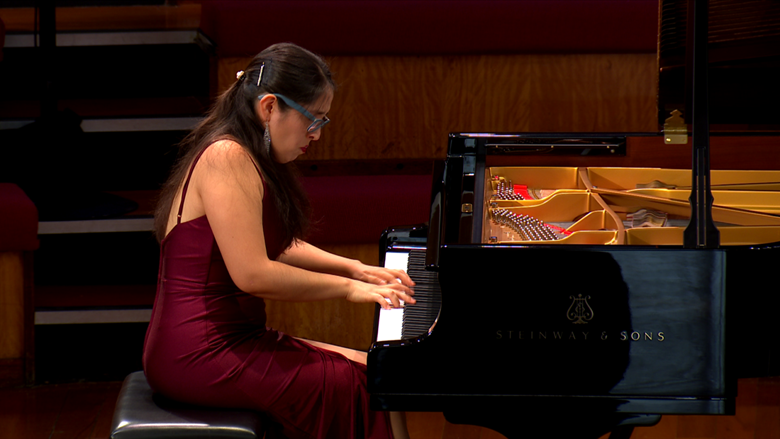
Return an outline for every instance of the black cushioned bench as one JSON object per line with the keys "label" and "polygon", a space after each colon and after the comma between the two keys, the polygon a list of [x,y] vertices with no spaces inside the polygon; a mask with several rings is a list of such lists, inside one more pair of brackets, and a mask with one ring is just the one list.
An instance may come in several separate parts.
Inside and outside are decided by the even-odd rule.
{"label": "black cushioned bench", "polygon": [[142,371],[130,373],[123,383],[114,413],[110,438],[115,439],[176,439],[180,438],[239,439],[262,439],[265,434],[262,416],[256,412],[205,408],[180,404],[155,395],[149,386]]}

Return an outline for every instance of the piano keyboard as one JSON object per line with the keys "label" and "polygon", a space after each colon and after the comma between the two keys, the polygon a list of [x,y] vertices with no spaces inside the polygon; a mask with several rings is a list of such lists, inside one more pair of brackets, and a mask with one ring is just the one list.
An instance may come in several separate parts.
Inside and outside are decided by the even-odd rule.
{"label": "piano keyboard", "polygon": [[437,319],[441,304],[441,293],[436,273],[425,270],[425,248],[406,248],[400,251],[388,251],[385,256],[385,267],[405,270],[416,284],[414,288],[416,303],[405,307],[386,310],[380,308],[378,315],[376,342],[383,341],[410,339],[427,334]]}

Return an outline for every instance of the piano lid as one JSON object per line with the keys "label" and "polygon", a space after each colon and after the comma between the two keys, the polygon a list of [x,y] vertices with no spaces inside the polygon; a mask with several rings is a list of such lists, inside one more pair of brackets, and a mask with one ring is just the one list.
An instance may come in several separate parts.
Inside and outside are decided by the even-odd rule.
{"label": "piano lid", "polygon": [[[709,118],[712,131],[780,131],[780,108],[777,104],[780,94],[780,2],[769,0],[746,1],[742,0],[709,0],[708,56],[709,60]],[[685,90],[685,73],[688,0],[660,0],[659,40],[658,121],[661,126],[673,110],[677,109],[683,113],[687,123],[691,123],[685,110],[690,107],[690,93]]]}

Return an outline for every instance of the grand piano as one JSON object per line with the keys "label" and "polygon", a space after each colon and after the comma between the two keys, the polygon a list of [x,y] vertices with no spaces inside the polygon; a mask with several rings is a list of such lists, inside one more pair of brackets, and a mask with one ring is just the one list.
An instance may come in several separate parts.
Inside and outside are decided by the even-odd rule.
{"label": "grand piano", "polygon": [[[447,159],[437,165],[433,182],[430,222],[425,225],[389,228],[383,237],[381,260],[387,266],[407,269],[416,283],[417,305],[389,311],[377,310],[374,341],[368,355],[368,385],[373,409],[443,412],[449,421],[490,427],[509,437],[598,437],[611,431],[614,437],[630,437],[633,425],[651,425],[665,414],[733,414],[738,377],[780,375],[780,355],[773,322],[780,305],[780,284],[775,273],[780,264],[780,171],[778,119],[729,124],[729,113],[715,112],[710,127],[709,108],[721,108],[723,100],[707,101],[707,74],[724,65],[750,71],[750,61],[718,58],[719,65],[707,61],[707,50],[692,51],[691,46],[707,47],[707,4],[699,0],[681,8],[688,23],[687,95],[659,92],[659,114],[665,128],[657,133],[456,133],[449,135]],[[661,60],[661,82],[679,74],[680,66]],[[665,8],[679,14],[681,1],[661,1],[663,34]],[[758,66],[777,61],[777,54],[758,61]],[[727,75],[715,76],[716,80],[733,80]]]}

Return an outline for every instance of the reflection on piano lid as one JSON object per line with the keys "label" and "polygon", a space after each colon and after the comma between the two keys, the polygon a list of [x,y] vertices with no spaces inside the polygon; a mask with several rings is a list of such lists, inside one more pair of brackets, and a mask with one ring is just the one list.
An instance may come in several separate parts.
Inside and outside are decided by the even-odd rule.
{"label": "reflection on piano lid", "polygon": [[[373,408],[383,410],[442,411],[450,422],[475,424],[492,428],[511,438],[540,426],[548,434],[562,416],[573,421],[567,428],[581,437],[597,437],[636,416],[651,423],[659,418],[645,415],[670,413],[713,414],[733,412],[734,383],[728,379],[723,348],[725,339],[724,252],[646,248],[567,246],[449,245],[442,246],[438,277],[441,288],[440,312],[433,328],[418,336],[400,334],[400,340],[376,339],[368,355],[368,387]],[[421,249],[403,249],[403,243],[397,241],[386,250],[385,266],[402,267],[408,254],[422,253]],[[539,423],[517,423],[518,412]],[[377,327],[388,323],[380,310]],[[404,315],[425,301],[403,308]],[[423,267],[422,257],[416,263]]]}

